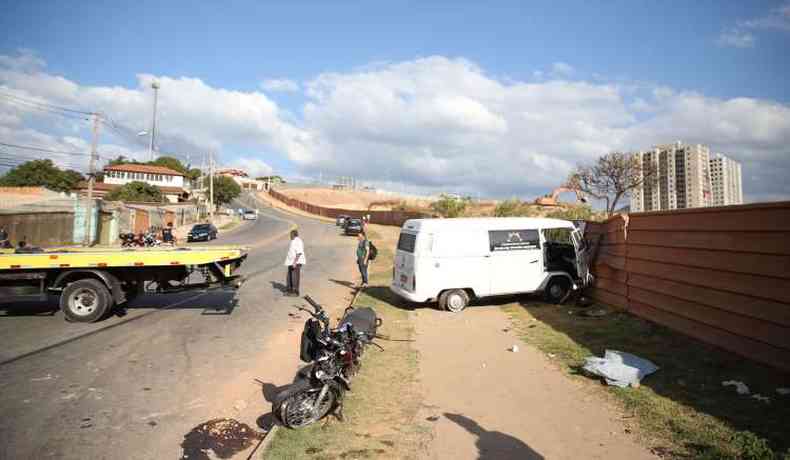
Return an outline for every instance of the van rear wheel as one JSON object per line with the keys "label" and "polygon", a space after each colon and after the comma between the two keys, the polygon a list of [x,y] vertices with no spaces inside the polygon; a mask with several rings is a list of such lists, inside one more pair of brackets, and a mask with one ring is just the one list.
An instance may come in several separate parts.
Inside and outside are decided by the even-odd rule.
{"label": "van rear wheel", "polygon": [[462,311],[469,303],[469,296],[463,289],[454,289],[452,290],[444,291],[439,298],[439,306],[443,309],[455,313]]}

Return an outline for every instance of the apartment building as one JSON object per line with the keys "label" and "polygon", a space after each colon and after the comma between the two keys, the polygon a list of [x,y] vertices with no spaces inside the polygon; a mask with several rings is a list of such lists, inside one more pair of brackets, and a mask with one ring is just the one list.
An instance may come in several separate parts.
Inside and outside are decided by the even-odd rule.
{"label": "apartment building", "polygon": [[710,168],[710,151],[707,146],[700,144],[685,144],[679,141],[672,144],[658,145],[649,150],[635,153],[645,170],[655,170],[656,174],[646,180],[642,187],[631,192],[631,212],[653,211],[712,206],[712,198]]}
{"label": "apartment building", "polygon": [[742,189],[741,164],[719,153],[712,158],[710,163],[711,177],[712,201],[712,206],[721,206],[737,204],[742,204],[743,200]]}

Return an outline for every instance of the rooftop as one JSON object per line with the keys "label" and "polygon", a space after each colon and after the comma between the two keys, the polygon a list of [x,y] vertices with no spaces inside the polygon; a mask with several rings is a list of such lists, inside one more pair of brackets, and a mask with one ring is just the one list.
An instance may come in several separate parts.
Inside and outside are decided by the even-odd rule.
{"label": "rooftop", "polygon": [[104,171],[121,171],[142,173],[155,174],[178,176],[185,176],[184,174],[166,167],[160,166],[137,164],[118,164],[120,165],[105,166]]}

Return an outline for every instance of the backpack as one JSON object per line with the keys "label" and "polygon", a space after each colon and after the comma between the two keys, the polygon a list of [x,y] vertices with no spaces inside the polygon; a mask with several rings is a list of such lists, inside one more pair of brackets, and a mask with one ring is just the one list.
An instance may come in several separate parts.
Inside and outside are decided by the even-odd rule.
{"label": "backpack", "polygon": [[368,260],[373,260],[377,257],[378,251],[375,245],[374,245],[372,241],[368,241],[369,249],[369,253]]}

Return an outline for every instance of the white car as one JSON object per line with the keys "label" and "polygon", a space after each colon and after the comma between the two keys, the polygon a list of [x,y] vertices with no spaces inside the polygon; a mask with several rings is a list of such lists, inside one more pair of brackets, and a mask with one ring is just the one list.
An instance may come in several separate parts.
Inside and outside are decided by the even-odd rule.
{"label": "white car", "polygon": [[592,279],[587,266],[587,248],[581,233],[571,221],[540,218],[460,218],[456,219],[420,219],[408,220],[403,224],[397,247],[390,290],[401,297],[413,302],[438,301],[440,307],[453,312],[460,312],[475,298],[512,294],[543,292],[549,302],[562,302],[571,291],[589,283]]}
{"label": "white car", "polygon": [[256,211],[250,210],[246,211],[243,215],[243,219],[246,220],[257,220],[258,215]]}

